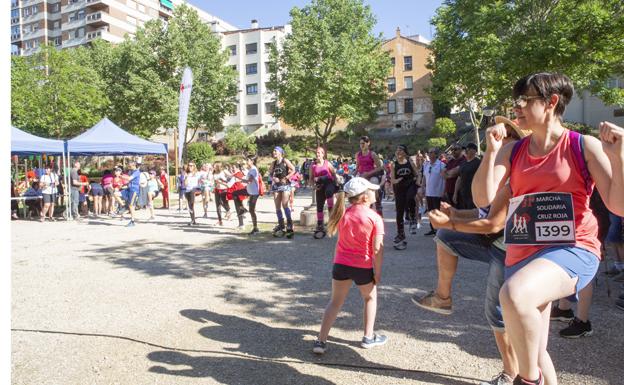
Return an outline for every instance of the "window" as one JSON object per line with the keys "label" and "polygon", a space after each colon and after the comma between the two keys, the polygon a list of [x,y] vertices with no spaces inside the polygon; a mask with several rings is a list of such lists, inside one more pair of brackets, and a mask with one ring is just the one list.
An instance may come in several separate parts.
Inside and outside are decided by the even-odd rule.
{"label": "window", "polygon": [[266,53],[270,52],[271,48],[271,47],[273,43],[265,43],[264,45],[264,49]]}
{"label": "window", "polygon": [[130,8],[135,9],[137,8],[137,4],[136,1],[132,0],[127,0],[127,4]]}
{"label": "window", "polygon": [[248,43],[250,44],[246,44],[246,54],[248,55],[257,53],[257,43]]}
{"label": "window", "polygon": [[413,80],[412,76],[408,76],[404,77],[404,88],[407,90],[412,90],[413,88]]}
{"label": "window", "polygon": [[85,18],[86,16],[86,11],[82,10],[76,13],[76,18],[77,20],[81,20]]}
{"label": "window", "polygon": [[276,109],[276,103],[274,102],[266,102],[265,104],[265,108],[266,114],[274,114]]}
{"label": "window", "polygon": [[61,28],[61,26],[60,21],[54,21],[53,26],[53,30],[57,30]]}
{"label": "window", "polygon": [[388,114],[395,114],[396,112],[396,100],[388,100],[387,104]]}
{"label": "window", "polygon": [[60,37],[56,37],[54,38],[49,40],[50,44],[54,46],[60,46],[62,43],[62,38]]}
{"label": "window", "polygon": [[136,25],[137,23],[137,19],[131,16],[126,16],[126,19],[129,24]]}
{"label": "window", "polygon": [[248,116],[253,115],[258,115],[258,104],[247,104],[246,107],[246,112]]}
{"label": "window", "polygon": [[228,48],[230,52],[230,56],[236,56],[237,54],[237,46],[235,45],[231,45],[226,48]]}
{"label": "window", "polygon": [[11,34],[14,35],[19,35],[20,33],[20,27],[18,26],[12,26],[11,29]]}
{"label": "window", "polygon": [[12,9],[11,12],[11,19],[19,18],[19,9]]}
{"label": "window", "polygon": [[388,78],[387,85],[388,83],[388,92],[396,92],[396,80],[393,76],[392,78]]}
{"label": "window", "polygon": [[230,66],[235,72],[237,69],[237,65],[232,65]]}
{"label": "window", "polygon": [[52,13],[56,13],[60,12],[60,1],[59,3],[51,4],[49,6],[49,12]]}
{"label": "window", "polygon": [[404,99],[404,113],[413,113],[413,99],[411,98],[408,98]]}
{"label": "window", "polygon": [[391,63],[392,67],[394,67],[396,63],[394,62],[396,62],[395,57],[392,57],[391,59]]}
{"label": "window", "polygon": [[76,38],[80,38],[84,37],[85,33],[85,28],[83,27],[79,28],[78,27],[75,31],[74,37]]}
{"label": "window", "polygon": [[264,71],[265,73],[269,73],[270,63],[271,62],[264,62]]}
{"label": "window", "polygon": [[412,56],[405,56],[404,59],[404,70],[407,71],[412,70]]}
{"label": "window", "polygon": [[257,74],[257,63],[246,64],[246,74],[248,75],[253,74]]}
{"label": "window", "polygon": [[256,83],[252,83],[254,84],[247,84],[246,89],[246,94],[249,95],[254,95],[258,93],[258,84]]}

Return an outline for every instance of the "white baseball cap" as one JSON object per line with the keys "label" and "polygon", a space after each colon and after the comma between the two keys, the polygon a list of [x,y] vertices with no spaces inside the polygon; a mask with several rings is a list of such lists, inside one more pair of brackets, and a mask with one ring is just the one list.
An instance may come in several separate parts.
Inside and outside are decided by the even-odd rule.
{"label": "white baseball cap", "polygon": [[346,193],[347,197],[353,197],[358,195],[370,189],[372,190],[376,190],[380,188],[379,185],[373,184],[367,180],[361,177],[355,177],[350,180],[344,185],[343,190]]}

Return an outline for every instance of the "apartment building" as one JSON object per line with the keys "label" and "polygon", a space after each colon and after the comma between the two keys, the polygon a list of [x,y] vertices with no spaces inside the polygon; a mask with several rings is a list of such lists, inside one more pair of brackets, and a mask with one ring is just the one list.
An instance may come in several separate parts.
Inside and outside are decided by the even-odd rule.
{"label": "apartment building", "polygon": [[[238,72],[239,85],[238,104],[236,113],[224,119],[223,126],[239,125],[248,133],[253,133],[258,136],[264,134],[273,129],[281,129],[281,123],[272,114],[275,109],[275,95],[267,91],[266,84],[269,80],[268,66],[270,45],[276,43],[280,47],[284,37],[292,31],[290,25],[261,28],[256,20],[252,20],[250,28],[236,31],[227,31],[220,34],[223,48],[229,51],[230,57],[228,64]],[[207,134],[200,134],[204,138]]]}
{"label": "apartment building", "polygon": [[[30,55],[46,42],[59,48],[68,48],[88,44],[95,39],[100,38],[113,43],[121,42],[126,34],[134,35],[138,26],[142,26],[146,21],[159,18],[166,22],[173,14],[174,6],[182,4],[184,0],[123,0],[11,0],[11,54],[16,55]],[[195,9],[203,21],[209,24],[214,32],[223,32],[237,29],[236,27],[187,3],[190,7]]]}
{"label": "apartment building", "polygon": [[379,108],[377,121],[369,127],[375,129],[383,129],[390,132],[399,133],[406,133],[432,128],[434,120],[432,99],[426,90],[431,84],[431,73],[426,67],[427,59],[431,53],[428,47],[429,41],[420,35],[402,36],[398,27],[395,37],[384,42],[382,48],[390,54],[392,63],[392,68],[387,80],[388,97],[385,104]]}

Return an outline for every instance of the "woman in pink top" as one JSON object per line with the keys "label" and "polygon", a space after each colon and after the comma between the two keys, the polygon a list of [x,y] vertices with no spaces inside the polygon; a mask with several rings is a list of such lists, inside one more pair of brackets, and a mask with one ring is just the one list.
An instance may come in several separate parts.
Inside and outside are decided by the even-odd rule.
{"label": "woman in pink top", "polygon": [[[363,178],[357,177],[352,179],[344,185],[344,192],[337,193],[337,201],[329,219],[328,230],[330,236],[338,232],[339,236],[336,248],[332,276],[332,296],[324,314],[318,339],[314,343],[313,352],[317,354],[324,354],[327,348],[326,343],[329,332],[347,296],[353,281],[357,285],[364,302],[364,336],[361,343],[363,349],[385,344],[387,340],[387,336],[374,334],[374,324],[376,315],[377,295],[376,285],[380,283],[383,258],[383,242],[384,228],[382,218],[369,207],[375,200],[375,194],[380,186],[372,184]],[[345,210],[345,193],[351,206]]]}
{"label": "woman in pink top", "polygon": [[334,194],[336,190],[336,172],[330,162],[325,159],[325,152],[324,148],[319,146],[316,151],[316,158],[311,168],[312,177],[315,184],[315,188],[317,215],[317,226],[314,233],[314,238],[322,238],[325,236],[324,220],[324,210],[325,202],[327,202],[328,212],[331,213],[334,205]]}
{"label": "woman in pink top", "polygon": [[619,215],[624,214],[624,203],[621,192],[624,188],[624,129],[607,122],[600,123],[600,139],[569,132],[562,124],[561,117],[573,94],[572,82],[565,75],[550,73],[538,73],[521,78],[513,88],[514,109],[520,129],[530,129],[533,134],[516,144],[502,146],[505,129],[501,123],[487,129],[487,150],[472,185],[475,202],[478,206],[488,205],[497,189],[503,187],[509,178],[513,197],[510,203],[505,232],[507,247],[505,283],[501,289],[500,296],[506,328],[519,362],[519,374],[514,381],[515,385],[530,384],[556,384],[557,380],[553,364],[546,350],[551,302],[568,296],[574,301],[578,292],[591,281],[597,270],[600,255],[596,221],[589,207],[589,199],[595,184],[607,207]]}

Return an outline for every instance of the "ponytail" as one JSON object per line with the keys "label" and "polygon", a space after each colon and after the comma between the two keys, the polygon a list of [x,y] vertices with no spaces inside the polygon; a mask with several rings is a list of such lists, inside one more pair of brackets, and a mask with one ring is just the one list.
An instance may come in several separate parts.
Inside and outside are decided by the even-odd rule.
{"label": "ponytail", "polygon": [[328,221],[328,233],[330,237],[336,234],[338,225],[344,214],[345,210],[345,193],[342,191],[335,194],[336,201],[331,211],[330,217]]}

